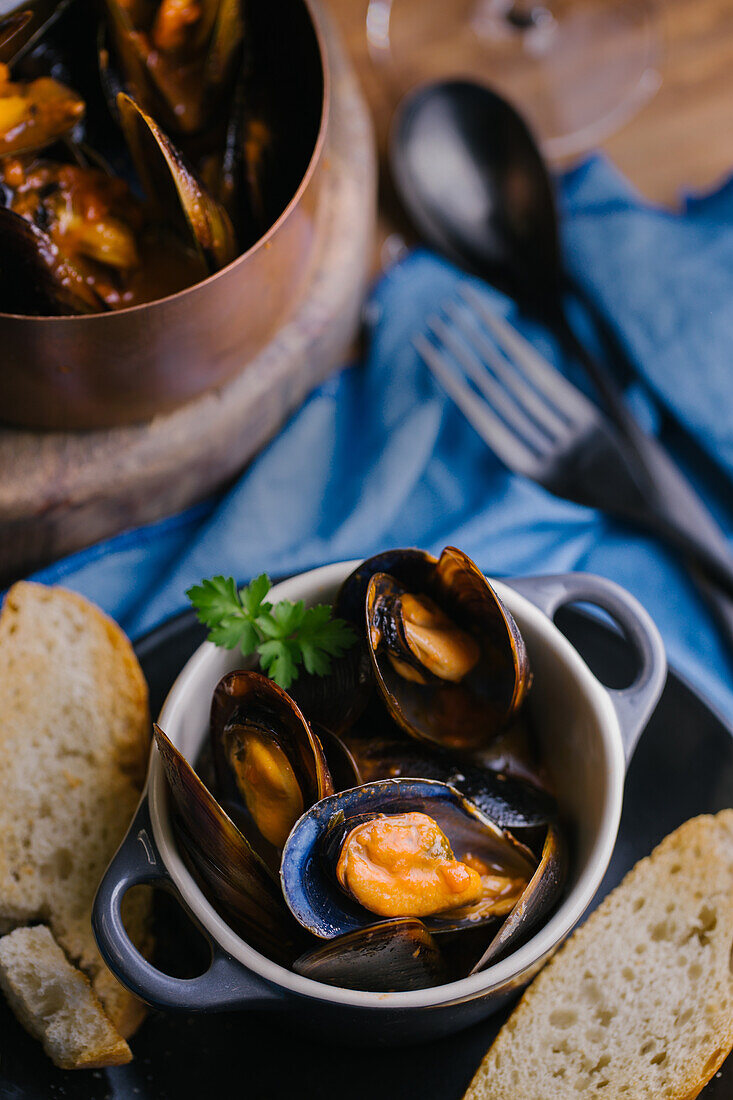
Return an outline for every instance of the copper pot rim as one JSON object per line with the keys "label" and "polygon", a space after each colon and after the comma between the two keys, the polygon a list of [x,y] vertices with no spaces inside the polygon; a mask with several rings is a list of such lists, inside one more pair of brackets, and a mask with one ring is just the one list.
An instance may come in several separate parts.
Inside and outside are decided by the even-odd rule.
{"label": "copper pot rim", "polygon": [[195,293],[212,284],[267,247],[298,205],[303,195],[309,186],[319,164],[325,143],[330,111],[332,81],[326,46],[320,21],[314,12],[312,0],[300,0],[305,8],[316,39],[323,81],[319,126],[311,156],[302,179],[285,208],[264,234],[255,241],[252,245],[223,268],[204,279],[171,295],[120,309],[92,314],[83,314],[63,316],[38,316],[30,314],[6,313],[0,310],[0,319],[7,319],[45,324],[54,323],[76,324],[85,323],[103,324],[116,317],[129,316]]}

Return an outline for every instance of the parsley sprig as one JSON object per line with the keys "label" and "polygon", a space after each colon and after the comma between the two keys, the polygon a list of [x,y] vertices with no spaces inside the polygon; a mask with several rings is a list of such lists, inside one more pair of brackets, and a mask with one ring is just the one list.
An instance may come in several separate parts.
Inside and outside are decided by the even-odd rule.
{"label": "parsley sprig", "polygon": [[322,604],[306,609],[303,600],[295,602],[283,600],[274,605],[265,599],[271,587],[270,578],[264,573],[240,590],[232,577],[216,576],[190,588],[186,593],[196,611],[199,621],[209,628],[209,641],[228,649],[240,648],[244,656],[258,653],[261,669],[286,691],[297,678],[301,664],[309,674],[324,676],[330,672],[332,658],[340,658],[356,640],[356,633],[344,620],[333,618],[331,606]]}

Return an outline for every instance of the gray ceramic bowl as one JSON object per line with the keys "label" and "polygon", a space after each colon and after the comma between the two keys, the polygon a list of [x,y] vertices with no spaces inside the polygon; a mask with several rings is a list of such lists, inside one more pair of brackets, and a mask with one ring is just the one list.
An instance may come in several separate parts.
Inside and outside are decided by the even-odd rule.
{"label": "gray ceramic bowl", "polygon": [[[146,788],[133,824],[103,879],[94,906],[93,925],[102,955],[121,982],[153,1007],[191,1012],[233,1009],[267,1009],[283,1013],[300,1027],[327,1029],[331,1035],[355,1042],[398,1044],[424,1040],[464,1028],[499,1008],[534,976],[582,916],[600,884],[612,853],[620,819],[626,764],[660,696],[667,673],[662,639],[649,616],[631,595],[610,581],[582,573],[561,576],[492,581],[524,634],[535,677],[528,703],[563,814],[571,824],[573,852],[570,875],[562,901],[548,921],[517,951],[478,974],[447,985],[412,992],[378,993],[335,988],[300,976],[270,961],[234,933],[205,897],[180,856],[171,822],[165,776],[157,751],[153,748]],[[127,937],[119,912],[124,892],[141,881],[172,888],[212,945],[212,966],[198,978],[183,981],[164,974],[143,959]],[[594,604],[610,612],[639,656],[639,671],[633,686],[617,692],[604,688],[551,619],[560,606],[581,601]],[[162,709],[159,724],[188,759],[194,761],[207,734],[212,691],[221,677],[241,664],[236,654],[204,643],[181,671]],[[272,597],[328,603],[357,562],[335,564],[292,578],[273,588]]]}

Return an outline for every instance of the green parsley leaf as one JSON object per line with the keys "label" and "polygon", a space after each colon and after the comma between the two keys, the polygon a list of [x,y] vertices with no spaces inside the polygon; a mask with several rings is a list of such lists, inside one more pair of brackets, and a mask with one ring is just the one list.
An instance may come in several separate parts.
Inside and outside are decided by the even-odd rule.
{"label": "green parsley leaf", "polygon": [[187,590],[186,594],[196,609],[199,621],[208,626],[215,626],[227,615],[236,614],[240,611],[241,606],[234,579],[221,576],[216,576],[208,580],[203,580],[200,586],[194,586]]}
{"label": "green parsley leaf", "polygon": [[271,583],[267,574],[262,574],[250,582],[250,584],[241,590],[240,597],[245,610],[254,618],[261,612],[270,612],[272,604],[263,604],[264,599],[271,587]]}
{"label": "green parsley leaf", "polygon": [[326,605],[317,605],[305,612],[298,634],[304,666],[309,673],[322,676],[327,675],[331,669],[331,657],[341,657],[356,640],[356,633],[345,621],[331,618],[331,609]]}
{"label": "green parsley leaf", "polygon": [[279,624],[272,614],[267,613],[258,615],[254,622],[257,629],[262,637],[276,639],[282,637],[282,632]]}
{"label": "green parsley leaf", "polygon": [[304,619],[305,613],[304,601],[300,600],[296,604],[289,601],[282,601],[277,604],[273,611],[273,616],[282,631],[282,636],[287,636],[297,631]]}
{"label": "green parsley leaf", "polygon": [[268,675],[286,691],[298,675],[297,665],[299,658],[297,643],[286,640],[271,640],[261,644],[258,648],[261,666]]}
{"label": "green parsley leaf", "polygon": [[238,592],[234,579],[216,576],[188,589],[187,594],[196,611],[199,621],[209,628],[209,641],[228,649],[239,647],[245,656],[257,653],[264,672],[286,690],[299,675],[299,666],[303,665],[308,673],[323,676],[331,671],[331,659],[341,657],[356,640],[356,633],[345,621],[332,618],[331,606],[321,605],[306,609],[303,601],[281,600],[274,606],[265,599],[272,585],[267,574],[262,574]]}

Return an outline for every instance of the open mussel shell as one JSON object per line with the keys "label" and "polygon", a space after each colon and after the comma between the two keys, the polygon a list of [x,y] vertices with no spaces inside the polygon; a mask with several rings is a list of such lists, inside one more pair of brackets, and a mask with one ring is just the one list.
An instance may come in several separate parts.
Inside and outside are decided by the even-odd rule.
{"label": "open mussel shell", "polygon": [[372,577],[377,573],[386,573],[406,584],[413,584],[417,590],[429,584],[438,560],[424,551],[414,548],[388,550],[368,558],[353,570],[341,585],[334,602],[334,614],[356,625],[360,631],[364,630],[364,612],[368,587]]}
{"label": "open mussel shell", "polygon": [[6,207],[0,205],[0,249],[2,256],[0,267],[0,297],[5,313],[46,316],[96,313],[105,308],[103,301],[96,295],[73,265],[61,256],[50,237],[37,226]]}
{"label": "open mussel shell", "polygon": [[203,82],[204,87],[203,106],[205,111],[213,106],[221,92],[226,88],[239,56],[242,41],[245,31],[242,0],[214,0],[215,11],[214,22],[205,58]]}
{"label": "open mussel shell", "polygon": [[418,777],[442,782],[453,786],[474,803],[483,813],[502,829],[534,829],[546,826],[557,818],[558,810],[555,799],[548,792],[533,784],[500,772],[475,764],[471,760],[408,737],[396,726],[370,731],[367,717],[361,727],[344,735],[346,744],[357,765],[361,783],[385,778]]}
{"label": "open mussel shell", "polygon": [[323,983],[344,988],[377,992],[398,992],[429,988],[448,981],[448,971],[439,946],[420,920],[412,918],[398,918],[380,922],[336,938],[298,958],[292,966],[296,973]]}
{"label": "open mussel shell", "polygon": [[31,10],[23,10],[0,17],[0,63],[8,63],[14,55],[21,39],[21,34],[33,20],[33,14]]}
{"label": "open mussel shell", "polygon": [[333,782],[322,745],[293,699],[269,678],[255,671],[234,671],[221,679],[214,691],[211,712],[211,742],[219,789],[226,795],[238,795],[259,835],[277,850],[281,849],[294,822],[305,810],[333,791]]}
{"label": "open mussel shell", "polygon": [[[337,881],[335,869],[340,847],[350,830],[370,818],[414,812],[424,813],[436,821],[451,843],[457,860],[469,852],[494,867],[529,880],[534,873],[537,862],[530,851],[496,826],[454,788],[439,782],[415,779],[394,779],[374,782],[330,796],[313,806],[295,825],[284,848],[280,871],[283,894],[293,914],[302,926],[320,938],[328,939],[372,925],[376,917],[344,891]],[[458,910],[421,918],[430,932],[453,932],[462,928],[472,928],[497,918],[497,910],[479,903],[476,911]]]}
{"label": "open mussel shell", "polygon": [[504,922],[494,938],[470,971],[471,975],[478,972],[519,946],[533,928],[547,915],[558,900],[567,875],[567,855],[561,832],[556,825],[550,825],[547,831],[540,862],[533,876],[516,905]]}
{"label": "open mussel shell", "polygon": [[74,0],[32,0],[32,2],[21,3],[13,10],[0,15],[0,62],[8,64],[14,63],[32,49],[70,5]]}
{"label": "open mussel shell", "polygon": [[258,950],[284,965],[289,965],[302,950],[302,934],[284,904],[277,881],[183,756],[156,724],[154,728],[156,745],[162,760],[172,801],[173,821],[186,859],[213,904],[233,928]]}
{"label": "open mussel shell", "polygon": [[127,94],[119,93],[117,103],[122,127],[137,172],[149,201],[153,204],[161,221],[169,225],[182,242],[187,245],[200,257],[202,279],[234,260],[238,251],[234,231],[226,211],[206,190],[186,163],[182,155],[154,120]]}
{"label": "open mussel shell", "polygon": [[202,0],[197,9],[199,18],[188,25],[190,30],[180,44],[164,49],[156,42],[152,22],[153,12],[138,4],[136,9],[118,0],[106,0],[109,41],[105,35],[99,41],[100,76],[106,94],[127,92],[168,131],[182,138],[199,133],[208,126],[222,97],[229,88],[234,68],[241,53],[244,25],[241,0]]}
{"label": "open mussel shell", "polygon": [[[525,644],[512,616],[476,565],[461,551],[448,547],[425,579],[423,565],[415,582],[404,582],[387,573],[376,573],[370,578],[366,600],[366,624],[377,684],[393,719],[411,736],[454,749],[467,750],[477,748],[491,740],[521,707],[532,680]],[[473,646],[466,673],[455,674],[455,680],[433,670],[428,659],[417,653],[410,639],[404,609],[408,596],[426,600],[444,616],[463,646]],[[439,638],[443,627],[426,627],[421,636]]]}
{"label": "open mussel shell", "polygon": [[120,93],[127,93],[168,132],[177,134],[177,121],[173,110],[154,83],[146,63],[146,52],[140,38],[132,31],[128,16],[123,7],[114,0],[107,3],[107,21],[99,25],[97,35],[97,48],[99,77],[103,93],[113,117],[119,121],[119,114],[117,98]]}
{"label": "open mussel shell", "polygon": [[335,792],[352,788],[363,782],[358,764],[352,752],[343,740],[326,727],[316,726],[312,727],[323,749]]}

